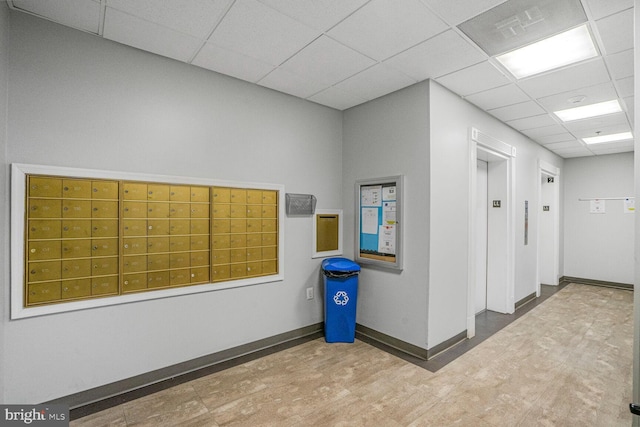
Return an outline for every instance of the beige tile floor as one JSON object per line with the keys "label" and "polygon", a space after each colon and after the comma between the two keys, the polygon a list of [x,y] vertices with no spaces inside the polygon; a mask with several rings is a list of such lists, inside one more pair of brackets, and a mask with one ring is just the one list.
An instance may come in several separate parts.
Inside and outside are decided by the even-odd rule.
{"label": "beige tile floor", "polygon": [[571,284],[490,338],[435,373],[426,370],[359,341],[353,344],[328,344],[319,339],[73,421],[72,426],[381,426],[387,427],[402,426],[631,426],[628,405],[631,401],[632,350],[632,292],[599,287]]}

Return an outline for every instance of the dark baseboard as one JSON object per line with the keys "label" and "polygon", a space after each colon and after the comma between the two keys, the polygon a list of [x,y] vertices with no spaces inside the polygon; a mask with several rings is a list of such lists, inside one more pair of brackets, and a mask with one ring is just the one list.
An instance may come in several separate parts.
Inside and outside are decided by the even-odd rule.
{"label": "dark baseboard", "polygon": [[536,296],[536,292],[534,292],[529,295],[523,298],[515,303],[515,310],[518,310],[519,308],[532,301],[535,300]]}
{"label": "dark baseboard", "polygon": [[138,398],[162,390],[235,366],[263,357],[323,336],[323,322],[312,325],[211,354],[139,375],[46,402],[50,404],[64,404],[70,407],[70,419],[76,419]]}
{"label": "dark baseboard", "polygon": [[624,283],[612,282],[597,280],[567,276],[563,276],[559,280],[560,284],[565,284],[574,283],[578,284],[598,286],[615,288],[618,289],[629,290],[633,291],[635,285]]}

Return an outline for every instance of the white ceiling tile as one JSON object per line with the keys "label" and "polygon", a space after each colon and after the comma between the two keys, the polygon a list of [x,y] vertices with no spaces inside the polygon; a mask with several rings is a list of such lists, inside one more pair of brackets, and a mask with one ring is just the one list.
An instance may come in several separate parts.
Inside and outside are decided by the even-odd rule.
{"label": "white ceiling tile", "polygon": [[485,11],[505,2],[507,0],[457,0],[453,1],[449,0],[421,0],[450,24],[455,26]]}
{"label": "white ceiling tile", "polygon": [[34,0],[13,0],[13,4],[16,8],[27,11],[54,21],[67,26],[91,32],[97,34],[99,29],[101,6],[99,1],[83,0],[50,1]]}
{"label": "white ceiling tile", "polygon": [[552,118],[547,114],[543,114],[535,116],[529,117],[508,121],[505,123],[517,130],[524,130],[537,128],[546,126],[550,126],[556,124],[553,118]]}
{"label": "white ceiling tile", "polygon": [[594,86],[609,81],[610,77],[602,59],[602,58],[590,61],[520,81],[519,86],[527,93],[534,98],[540,98],[555,94],[586,87]]}
{"label": "white ceiling tile", "polygon": [[269,74],[258,82],[259,85],[266,87],[302,98],[306,98],[327,88],[328,85],[321,82],[314,81],[313,79],[290,73],[280,68],[274,70]]}
{"label": "white ceiling tile", "polygon": [[138,18],[111,8],[106,8],[103,37],[117,42],[181,61],[188,61],[200,47],[202,43],[199,39]]}
{"label": "white ceiling tile", "polygon": [[554,135],[558,135],[563,134],[567,132],[563,126],[556,124],[556,125],[541,127],[542,128],[528,129],[521,132],[526,135],[535,140],[538,138],[543,137]]}
{"label": "white ceiling tile", "polygon": [[570,126],[566,126],[569,130],[576,138],[593,137],[600,135],[606,135],[627,132],[631,130],[624,114],[620,114],[621,117],[609,119],[610,120],[601,120],[596,123],[590,124],[589,120],[581,121]]}
{"label": "white ceiling tile", "polygon": [[254,83],[261,79],[274,69],[273,65],[266,64],[254,59],[238,53],[221,48],[208,42],[199,52],[191,63],[194,65]]}
{"label": "white ceiling tile", "polygon": [[418,0],[403,0],[401,8],[395,0],[373,0],[329,31],[328,35],[348,46],[376,60],[383,60],[419,43],[447,29],[446,25],[430,11]]}
{"label": "white ceiling tile", "polygon": [[540,136],[536,137],[536,142],[537,142],[543,145],[570,141],[574,141],[577,139],[573,135],[568,132],[563,132],[563,133],[551,135],[544,136]]}
{"label": "white ceiling tile", "polygon": [[231,3],[231,0],[190,0],[187,8],[183,2],[172,0],[107,0],[107,6],[114,8],[146,20],[201,39],[206,39],[219,21]]}
{"label": "white ceiling tile", "polygon": [[435,78],[478,63],[487,59],[486,55],[482,53],[454,31],[449,30],[419,44],[389,59],[385,62],[419,81],[431,78]]}
{"label": "white ceiling tile", "polygon": [[314,0],[258,0],[271,7],[292,18],[320,31],[327,31],[352,13],[367,2],[369,0],[324,0],[320,1]]}
{"label": "white ceiling tile", "polygon": [[575,148],[565,148],[553,150],[554,152],[562,157],[576,157],[587,156],[591,156],[594,154],[590,150],[584,147],[577,147]]}
{"label": "white ceiling tile", "polygon": [[573,141],[567,141],[563,142],[553,143],[545,145],[545,148],[552,150],[566,149],[570,149],[583,148],[583,146],[580,142],[576,140],[571,140]]}
{"label": "white ceiling tile", "polygon": [[333,40],[326,36],[322,36],[316,40],[286,62],[280,68],[285,71],[302,76],[308,77],[312,81],[323,82],[328,86],[339,82],[375,64],[373,60],[364,56],[357,52]]}
{"label": "white ceiling tile", "polygon": [[628,50],[613,54],[606,57],[606,63],[608,64],[611,75],[613,79],[620,79],[633,76],[634,72],[634,52],[633,48]]}
{"label": "white ceiling tile", "polygon": [[521,103],[512,105],[487,111],[492,115],[503,121],[507,121],[539,115],[546,112],[537,104],[533,100]]}
{"label": "white ceiling tile", "polygon": [[320,32],[298,22],[255,0],[237,0],[209,39],[209,41],[223,48],[237,52],[272,65],[279,65],[318,36]]}
{"label": "white ceiling tile", "polygon": [[370,100],[378,97],[414,84],[416,80],[409,78],[404,74],[394,69],[383,64],[377,64],[335,85],[336,88],[357,95],[362,98]]}
{"label": "white ceiling tile", "polygon": [[492,64],[488,61],[486,61],[455,72],[436,79],[441,84],[461,96],[466,96],[504,85],[509,83],[509,79]]}
{"label": "white ceiling tile", "polygon": [[324,105],[340,110],[344,110],[360,104],[366,102],[366,100],[352,94],[340,90],[334,87],[331,87],[307,99],[311,101]]}
{"label": "white ceiling tile", "polygon": [[[616,99],[618,95],[613,85],[610,81],[605,83],[589,87],[581,88],[544,97],[537,100],[540,104],[550,112],[562,110]],[[585,97],[580,103],[569,101],[578,97]]]}
{"label": "white ceiling tile", "polygon": [[634,77],[627,77],[627,78],[616,80],[616,84],[619,90],[619,95],[624,98],[634,96]]}
{"label": "white ceiling tile", "polygon": [[597,27],[603,43],[604,50],[603,54],[610,55],[617,52],[634,48],[633,29],[633,9],[628,9],[624,11],[597,21]]}
{"label": "white ceiling tile", "polygon": [[498,108],[523,102],[530,99],[517,85],[513,84],[507,85],[481,92],[465,97],[466,100],[485,110]]}
{"label": "white ceiling tile", "polygon": [[633,7],[633,0],[586,0],[586,7],[591,11],[591,15],[593,19],[599,19],[613,14],[626,9]]}

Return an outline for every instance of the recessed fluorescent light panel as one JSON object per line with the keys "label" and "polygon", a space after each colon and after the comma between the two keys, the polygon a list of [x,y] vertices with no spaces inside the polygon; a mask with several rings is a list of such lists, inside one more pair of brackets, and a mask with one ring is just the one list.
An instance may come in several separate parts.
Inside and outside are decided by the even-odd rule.
{"label": "recessed fluorescent light panel", "polygon": [[518,79],[527,77],[582,61],[597,56],[598,52],[593,42],[589,29],[586,24],[581,26],[496,57],[499,62],[512,74]]}
{"label": "recessed fluorescent light panel", "polygon": [[564,122],[566,122],[588,118],[610,114],[621,112],[622,109],[617,99],[609,101],[562,110],[553,113]]}
{"label": "recessed fluorescent light panel", "polygon": [[623,133],[613,134],[594,137],[583,138],[583,141],[587,144],[597,144],[601,143],[622,141],[629,140],[633,139],[633,136],[631,132],[625,132]]}

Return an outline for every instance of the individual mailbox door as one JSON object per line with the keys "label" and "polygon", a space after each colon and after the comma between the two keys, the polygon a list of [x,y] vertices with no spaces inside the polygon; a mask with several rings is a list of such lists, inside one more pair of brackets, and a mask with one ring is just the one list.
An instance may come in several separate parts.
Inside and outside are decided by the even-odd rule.
{"label": "individual mailbox door", "polygon": [[191,271],[191,283],[207,283],[210,281],[209,278],[209,268],[207,267],[200,267],[198,268],[192,268]]}
{"label": "individual mailbox door", "polygon": [[79,258],[90,257],[92,252],[91,247],[91,240],[87,239],[72,239],[70,240],[64,240],[61,242],[62,250],[62,258]]}
{"label": "individual mailbox door", "polygon": [[170,273],[170,286],[178,286],[188,284],[191,282],[191,272],[189,268],[183,268],[185,269],[172,270]]}
{"label": "individual mailbox door", "polygon": [[277,253],[275,245],[270,247],[263,247],[262,250],[262,259],[265,260],[269,260],[276,259],[277,257]]}
{"label": "individual mailbox door", "polygon": [[56,280],[61,278],[61,261],[42,261],[40,262],[29,262],[28,266],[29,276],[29,282],[44,281]]}
{"label": "individual mailbox door", "polygon": [[209,234],[210,230],[209,220],[203,219],[192,219],[190,223],[190,233],[193,234]]}
{"label": "individual mailbox door", "polygon": [[61,282],[61,299],[73,299],[87,297],[91,295],[91,279],[72,279],[70,280],[65,280]]}
{"label": "individual mailbox door", "polygon": [[36,199],[29,199],[29,218],[62,218],[62,200]]}
{"label": "individual mailbox door", "polygon": [[232,188],[230,192],[230,197],[231,203],[236,203],[245,204],[247,203],[246,194],[247,193],[245,189],[242,189]]}
{"label": "individual mailbox door", "polygon": [[246,205],[246,217],[249,218],[261,218],[262,216],[262,205]]}
{"label": "individual mailbox door", "polygon": [[165,236],[170,234],[169,220],[163,219],[165,220],[159,219],[149,219],[147,222],[147,234],[150,236]]}
{"label": "individual mailbox door", "polygon": [[31,176],[29,179],[29,197],[45,197],[60,198],[62,195],[62,179],[57,178],[43,177]]}
{"label": "individual mailbox door", "polygon": [[36,304],[40,303],[56,301],[61,298],[61,286],[59,281],[52,282],[37,284],[30,284],[28,287],[28,304]]}
{"label": "individual mailbox door", "polygon": [[216,203],[230,203],[231,199],[230,194],[230,188],[218,187],[214,187],[213,190],[213,202]]}
{"label": "individual mailbox door", "polygon": [[118,291],[118,276],[108,276],[106,277],[92,278],[92,295],[105,295],[116,294]]}
{"label": "individual mailbox door", "polygon": [[229,233],[230,229],[230,220],[228,219],[214,219],[212,228],[214,234],[220,234]]}
{"label": "individual mailbox door", "polygon": [[92,188],[91,181],[87,180],[71,179],[63,179],[63,185],[62,198],[73,198],[90,199],[92,194]]}
{"label": "individual mailbox door", "polygon": [[210,255],[208,251],[202,251],[198,252],[191,252],[190,259],[191,265],[192,267],[201,266],[207,266],[209,265]]}
{"label": "individual mailbox door", "polygon": [[190,250],[190,236],[170,236],[170,252],[181,252]]}
{"label": "individual mailbox door", "polygon": [[262,244],[262,235],[260,234],[247,234],[246,237],[246,246],[248,247],[261,246]]}
{"label": "individual mailbox door", "polygon": [[151,183],[147,185],[147,200],[164,201],[169,201],[170,195],[170,186],[166,184],[151,184]]}
{"label": "individual mailbox door", "polygon": [[168,201],[167,203],[161,202],[155,203],[148,203],[147,208],[148,218],[169,218],[170,212],[169,205]]}
{"label": "individual mailbox door", "polygon": [[170,271],[160,271],[158,272],[153,272],[147,273],[147,284],[148,288],[159,288],[166,287],[170,286]]}
{"label": "individual mailbox door", "polygon": [[29,238],[34,239],[53,239],[61,237],[61,220],[29,220]]}
{"label": "individual mailbox door", "polygon": [[251,189],[253,190],[247,190],[246,193],[246,199],[248,204],[262,204],[262,190],[255,190]]}
{"label": "individual mailbox door", "polygon": [[123,201],[123,218],[147,218],[147,202],[139,202]]}
{"label": "individual mailbox door", "polygon": [[258,261],[262,259],[262,249],[259,247],[255,247],[253,248],[247,248],[246,251],[246,260],[249,261]]}
{"label": "individual mailbox door", "polygon": [[92,252],[92,256],[97,257],[109,256],[113,256],[118,255],[119,242],[117,238],[110,238],[108,239],[93,239],[91,244]]}
{"label": "individual mailbox door", "polygon": [[230,217],[233,218],[246,218],[247,213],[247,209],[246,204],[241,204],[237,203],[239,204],[231,204],[230,207]]}
{"label": "individual mailbox door", "polygon": [[138,219],[124,219],[123,224],[124,236],[147,236],[147,221]]}
{"label": "individual mailbox door", "polygon": [[147,273],[140,273],[138,274],[125,274],[123,277],[123,292],[125,293],[138,291],[143,290],[147,288]]}
{"label": "individual mailbox door", "polygon": [[57,259],[61,258],[61,243],[57,240],[54,241],[50,240],[45,241],[30,241],[28,245],[28,260],[38,260]]}
{"label": "individual mailbox door", "polygon": [[262,220],[260,219],[248,219],[247,222],[247,232],[252,233],[258,233],[262,231]]}
{"label": "individual mailbox door", "polygon": [[262,262],[257,261],[259,262],[248,262],[247,265],[247,275],[252,276],[261,275],[262,273]]}
{"label": "individual mailbox door", "polygon": [[119,197],[119,183],[116,181],[102,181],[98,180],[96,181],[92,181],[92,199],[106,199],[117,200]]}
{"label": "individual mailbox door", "polygon": [[265,232],[273,232],[277,231],[277,221],[274,219],[263,219],[262,222],[262,231]]}
{"label": "individual mailbox door", "polygon": [[205,250],[209,249],[209,236],[199,235],[201,236],[191,236],[190,241],[190,249],[193,250]]}
{"label": "individual mailbox door", "polygon": [[191,218],[209,218],[210,216],[210,205],[206,204],[200,204],[195,203],[191,204]]}
{"label": "individual mailbox door", "polygon": [[206,187],[192,186],[191,189],[191,202],[209,202],[210,198],[209,196],[210,194],[210,188]]}
{"label": "individual mailbox door", "polygon": [[170,248],[170,244],[169,237],[148,237],[147,253],[154,253],[169,252]]}
{"label": "individual mailbox door", "polygon": [[277,204],[277,191],[264,190],[262,196],[262,203],[265,204]]}
{"label": "individual mailbox door", "polygon": [[277,218],[276,206],[272,205],[263,205],[261,208],[262,218]]}
{"label": "individual mailbox door", "polygon": [[119,207],[117,201],[109,201],[93,200],[91,203],[92,209],[91,216],[94,218],[119,218]]}
{"label": "individual mailbox door", "polygon": [[87,277],[91,276],[91,259],[75,259],[71,260],[62,260],[62,278],[66,279],[83,277]]}
{"label": "individual mailbox door", "polygon": [[91,201],[87,200],[63,200],[62,205],[62,218],[92,218]]}
{"label": "individual mailbox door", "polygon": [[190,257],[189,253],[180,253],[176,254],[170,254],[170,268],[173,269],[185,268],[190,267]]}
{"label": "individual mailbox door", "polygon": [[190,218],[190,204],[186,203],[170,203],[170,207],[169,218]]}
{"label": "individual mailbox door", "polygon": [[118,274],[119,271],[118,266],[118,257],[105,257],[103,258],[92,258],[92,276],[111,275]]}
{"label": "individual mailbox door", "polygon": [[170,188],[170,194],[169,201],[188,202],[191,200],[191,188],[188,186],[176,186],[172,185]]}
{"label": "individual mailbox door", "polygon": [[130,273],[143,272],[147,270],[147,255],[137,255],[135,256],[127,256],[123,257],[123,269],[124,273]]}
{"label": "individual mailbox door", "polygon": [[91,220],[91,237],[119,237],[119,224],[118,220]]}
{"label": "individual mailbox door", "polygon": [[230,277],[230,267],[227,263],[226,265],[217,265],[213,267],[212,272],[212,280],[215,282],[219,281],[228,280]]}
{"label": "individual mailbox door", "polygon": [[157,254],[151,255],[151,253],[148,257],[148,267],[147,267],[149,271],[156,270],[168,270],[170,267],[170,254]]}
{"label": "individual mailbox door", "polygon": [[264,233],[266,234],[262,234],[262,245],[265,246],[275,246],[277,243],[277,234],[275,233]]}
{"label": "individual mailbox door", "polygon": [[247,275],[247,268],[246,263],[241,263],[237,264],[231,264],[230,267],[230,274],[231,278],[239,278],[246,277]]}
{"label": "individual mailbox door", "polygon": [[213,253],[213,260],[214,264],[228,264],[230,261],[230,250],[228,249],[222,249],[220,250],[214,250]]}
{"label": "individual mailbox door", "polygon": [[62,239],[79,238],[91,237],[92,233],[91,226],[92,228],[92,220],[62,220]]}
{"label": "individual mailbox door", "polygon": [[230,246],[230,235],[228,234],[222,234],[218,235],[213,235],[212,240],[214,250],[215,249],[222,249],[229,248]]}
{"label": "individual mailbox door", "polygon": [[241,262],[245,262],[246,260],[246,249],[242,248],[243,249],[231,249],[230,252],[231,262],[234,263]]}
{"label": "individual mailbox door", "polygon": [[230,204],[214,204],[214,205],[212,209],[214,219],[223,219],[230,218]]}
{"label": "individual mailbox door", "polygon": [[230,220],[230,232],[233,233],[245,233],[247,230],[247,220],[243,219],[234,219]]}
{"label": "individual mailbox door", "polygon": [[143,238],[125,238],[123,245],[123,251],[124,255],[128,255],[141,254],[147,253],[147,238],[141,237]]}
{"label": "individual mailbox door", "polygon": [[277,272],[277,261],[263,261],[262,264],[262,273],[265,274],[276,274]]}
{"label": "individual mailbox door", "polygon": [[147,184],[144,183],[126,182],[123,185],[123,198],[126,200],[147,200]]}
{"label": "individual mailbox door", "polygon": [[190,220],[186,219],[171,219],[170,222],[170,235],[185,235],[190,234]]}
{"label": "individual mailbox door", "polygon": [[230,247],[233,248],[243,248],[247,246],[247,236],[244,234],[232,234],[230,238]]}

